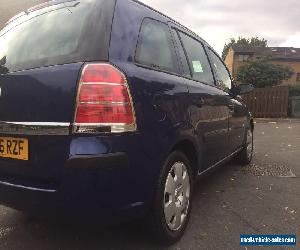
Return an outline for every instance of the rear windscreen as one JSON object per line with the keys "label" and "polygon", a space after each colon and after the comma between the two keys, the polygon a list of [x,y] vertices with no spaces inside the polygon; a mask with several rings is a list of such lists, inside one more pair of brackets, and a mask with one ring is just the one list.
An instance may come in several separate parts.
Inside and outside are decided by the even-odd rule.
{"label": "rear windscreen", "polygon": [[58,1],[39,9],[31,9],[8,24],[0,33],[0,73],[4,73],[38,67],[81,61],[104,60],[108,60],[108,48],[114,4],[114,0],[82,0],[80,1]]}

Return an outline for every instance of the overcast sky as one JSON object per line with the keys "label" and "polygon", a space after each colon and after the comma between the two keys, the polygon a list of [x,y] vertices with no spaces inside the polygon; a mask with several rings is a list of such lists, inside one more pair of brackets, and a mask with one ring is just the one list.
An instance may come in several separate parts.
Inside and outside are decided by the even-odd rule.
{"label": "overcast sky", "polygon": [[257,36],[268,40],[269,46],[285,46],[300,47],[300,0],[207,0],[140,0],[143,2],[163,12],[198,34],[216,49],[220,54],[225,43],[232,37],[242,36],[247,37]]}

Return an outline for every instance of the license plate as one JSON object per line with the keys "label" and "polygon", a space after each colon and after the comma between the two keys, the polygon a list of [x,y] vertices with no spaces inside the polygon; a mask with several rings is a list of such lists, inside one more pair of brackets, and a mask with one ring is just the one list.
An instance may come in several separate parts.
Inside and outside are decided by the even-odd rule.
{"label": "license plate", "polygon": [[17,138],[7,137],[0,137],[0,157],[7,158],[17,159],[22,160],[28,160],[29,151],[28,148],[28,139]]}

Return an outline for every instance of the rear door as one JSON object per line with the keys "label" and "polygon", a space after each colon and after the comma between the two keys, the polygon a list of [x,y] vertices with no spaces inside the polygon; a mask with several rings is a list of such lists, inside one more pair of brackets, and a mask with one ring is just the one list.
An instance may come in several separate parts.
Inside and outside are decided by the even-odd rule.
{"label": "rear door", "polygon": [[204,44],[200,41],[189,35],[183,31],[177,28],[172,30],[177,41],[180,45],[183,51],[181,57],[186,57],[183,60],[183,64],[188,64],[184,68],[186,72],[185,75],[189,90],[189,116],[195,130],[198,142],[202,146],[203,170],[215,164],[223,158],[226,154],[226,150],[228,143],[228,112],[223,91],[215,87],[215,82],[210,64],[206,53]]}
{"label": "rear door", "polygon": [[245,130],[247,119],[247,115],[244,107],[242,103],[235,99],[230,95],[230,90],[232,87],[232,81],[231,77],[227,68],[223,62],[220,58],[213,50],[209,49],[209,55],[211,59],[213,67],[217,80],[218,87],[223,90],[224,96],[226,100],[229,113],[229,141],[227,153],[230,154],[239,149],[243,144],[245,136]]}
{"label": "rear door", "polygon": [[62,169],[63,164],[68,157],[70,124],[73,120],[78,78],[85,61],[107,61],[111,25],[114,7],[114,1],[97,0],[83,1],[59,1],[52,1],[32,8],[12,19],[0,33],[0,87],[1,91],[0,102],[0,178],[8,178],[12,176],[27,177],[38,179],[57,179]]}
{"label": "rear door", "polygon": [[174,145],[177,139],[187,127],[187,108],[188,90],[184,80],[180,75],[180,71],[175,52],[174,46],[168,24],[151,18],[144,18],[141,25],[134,57],[135,63],[127,63],[120,66],[124,71],[128,77],[128,83],[131,88],[136,110],[137,122],[140,132],[142,130],[143,140],[151,145],[158,145],[154,148],[150,147],[148,153],[152,153],[155,161],[159,161],[164,160],[170,149],[170,145]]}

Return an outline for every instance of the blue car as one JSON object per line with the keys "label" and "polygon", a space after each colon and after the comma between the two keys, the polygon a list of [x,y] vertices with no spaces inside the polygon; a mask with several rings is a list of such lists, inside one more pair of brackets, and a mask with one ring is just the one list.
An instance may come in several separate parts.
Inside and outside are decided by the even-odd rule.
{"label": "blue car", "polygon": [[243,165],[251,162],[253,150],[253,119],[239,96],[252,90],[252,86],[248,84],[234,84],[227,68],[214,49],[196,34],[170,18],[135,0],[54,0],[31,8],[12,18],[0,33],[0,203],[31,214],[74,216],[88,215],[105,223],[148,217],[147,224],[161,242],[171,245],[183,235],[189,220],[192,206],[193,183],[200,177],[235,157]]}

